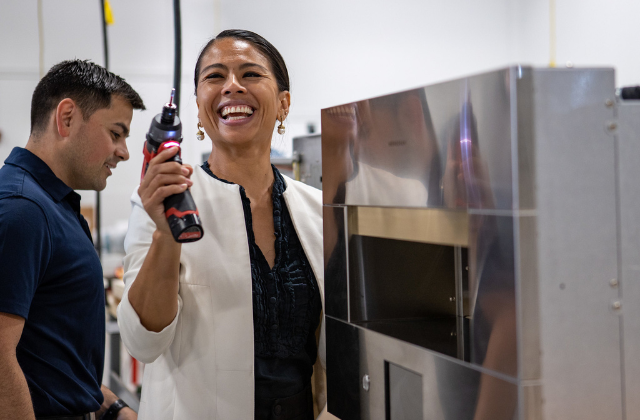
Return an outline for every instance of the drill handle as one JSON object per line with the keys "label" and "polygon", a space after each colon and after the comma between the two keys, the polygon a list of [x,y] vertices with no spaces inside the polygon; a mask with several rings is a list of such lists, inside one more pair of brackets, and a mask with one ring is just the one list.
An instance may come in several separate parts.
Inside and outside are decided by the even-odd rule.
{"label": "drill handle", "polygon": [[[148,137],[147,140],[144,144],[143,149],[143,153],[144,157],[141,175],[141,182],[144,177],[148,169],[151,160],[156,157],[159,153],[172,147],[176,147],[180,148],[180,142],[174,140],[166,141],[163,143],[159,144]],[[166,160],[167,162],[174,161],[182,164],[181,153],[181,148],[175,155],[170,158]]]}

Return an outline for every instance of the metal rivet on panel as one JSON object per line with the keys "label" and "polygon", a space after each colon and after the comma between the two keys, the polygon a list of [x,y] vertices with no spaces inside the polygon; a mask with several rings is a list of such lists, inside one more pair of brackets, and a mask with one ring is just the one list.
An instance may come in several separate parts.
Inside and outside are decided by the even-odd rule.
{"label": "metal rivet on panel", "polygon": [[612,304],[612,308],[615,310],[619,310],[620,309],[622,305],[620,301],[614,301]]}
{"label": "metal rivet on panel", "polygon": [[608,98],[605,102],[606,107],[609,108],[613,107],[614,103],[613,100],[609,99]]}
{"label": "metal rivet on panel", "polygon": [[616,279],[611,279],[610,282],[609,281],[611,287],[616,288],[618,285],[618,280]]}
{"label": "metal rivet on panel", "polygon": [[362,379],[362,384],[363,388],[365,391],[369,391],[370,385],[370,378],[368,374],[365,374]]}

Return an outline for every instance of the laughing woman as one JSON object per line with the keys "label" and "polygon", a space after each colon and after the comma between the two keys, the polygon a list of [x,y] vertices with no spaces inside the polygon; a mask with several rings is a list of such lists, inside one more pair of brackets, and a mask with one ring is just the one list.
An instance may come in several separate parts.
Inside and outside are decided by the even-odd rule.
{"label": "laughing woman", "polygon": [[[123,341],[133,356],[145,364],[139,419],[272,419],[305,420],[314,418],[311,379],[318,353],[324,358],[323,335],[316,341],[321,325],[323,286],[321,192],[284,176],[270,164],[270,142],[276,123],[281,129],[290,107],[289,78],[282,55],[265,39],[250,31],[228,30],[211,40],[202,51],[195,66],[195,85],[199,122],[212,142],[212,152],[207,161],[194,169],[165,160],[177,151],[166,150],[153,159],[143,181],[132,198],[133,208],[126,240],[125,275],[126,289],[117,314]],[[199,210],[205,233],[200,241],[181,245],[174,241],[164,215],[163,198],[190,189]]]}

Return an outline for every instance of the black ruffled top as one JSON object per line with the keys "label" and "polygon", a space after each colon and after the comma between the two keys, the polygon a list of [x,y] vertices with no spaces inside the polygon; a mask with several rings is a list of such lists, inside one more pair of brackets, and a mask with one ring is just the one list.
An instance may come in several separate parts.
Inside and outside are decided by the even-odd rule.
{"label": "black ruffled top", "polygon": [[[254,239],[250,201],[241,185],[240,190],[249,245],[253,292],[253,311],[255,358],[254,368],[256,400],[284,398],[299,393],[309,384],[317,354],[317,349],[315,333],[320,321],[321,301],[316,279],[293,225],[283,194],[287,185],[277,168],[273,167],[274,179],[272,197],[276,256],[274,266],[270,268],[266,259]],[[232,183],[214,176],[206,162],[201,166],[209,175],[223,182]]]}

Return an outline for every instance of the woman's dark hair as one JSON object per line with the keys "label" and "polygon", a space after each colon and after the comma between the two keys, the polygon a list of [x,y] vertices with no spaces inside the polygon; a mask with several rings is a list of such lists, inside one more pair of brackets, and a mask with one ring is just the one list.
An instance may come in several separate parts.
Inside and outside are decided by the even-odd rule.
{"label": "woman's dark hair", "polygon": [[137,92],[122,78],[108,71],[104,68],[87,60],[80,60],[76,59],[61,62],[53,66],[37,85],[32,96],[31,111],[31,133],[37,134],[45,130],[48,119],[51,113],[62,99],[71,98],[76,102],[86,121],[96,110],[110,107],[112,95],[120,95],[131,104],[134,109],[145,109],[143,101]]}
{"label": "woman's dark hair", "polygon": [[217,41],[226,38],[232,38],[242,40],[249,42],[254,46],[267,58],[271,65],[271,69],[275,76],[279,91],[290,91],[290,85],[288,71],[283,58],[276,48],[268,41],[261,36],[253,32],[246,30],[231,29],[223,31],[214,38],[209,41],[201,51],[198,57],[196,64],[194,76],[195,90],[195,94],[197,94],[197,90],[202,58],[206,51]]}

